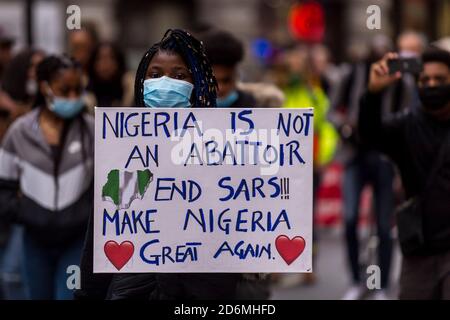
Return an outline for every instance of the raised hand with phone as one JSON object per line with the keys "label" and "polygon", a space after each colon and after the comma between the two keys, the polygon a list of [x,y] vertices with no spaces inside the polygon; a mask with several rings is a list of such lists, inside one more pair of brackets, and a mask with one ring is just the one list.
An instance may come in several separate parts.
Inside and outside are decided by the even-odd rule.
{"label": "raised hand with phone", "polygon": [[401,78],[402,73],[399,70],[392,74],[389,69],[389,61],[392,60],[398,59],[398,53],[390,52],[385,54],[382,59],[376,62],[371,65],[369,78],[368,89],[369,93],[377,93],[381,91]]}

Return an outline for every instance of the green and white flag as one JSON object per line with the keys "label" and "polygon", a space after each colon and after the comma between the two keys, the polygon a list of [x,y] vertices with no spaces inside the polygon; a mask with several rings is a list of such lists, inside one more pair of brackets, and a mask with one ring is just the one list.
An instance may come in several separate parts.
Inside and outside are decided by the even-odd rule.
{"label": "green and white flag", "polygon": [[102,189],[102,196],[103,200],[112,201],[117,207],[117,209],[128,209],[134,199],[142,199],[149,185],[153,178],[153,175],[149,169],[143,170],[138,170],[133,172],[121,171],[117,169],[113,169],[108,174],[107,181]]}

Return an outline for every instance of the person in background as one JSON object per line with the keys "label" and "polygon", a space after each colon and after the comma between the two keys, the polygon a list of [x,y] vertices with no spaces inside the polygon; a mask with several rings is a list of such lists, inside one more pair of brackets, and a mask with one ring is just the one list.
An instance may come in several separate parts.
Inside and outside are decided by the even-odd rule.
{"label": "person in background", "polygon": [[[367,84],[370,65],[393,47],[392,41],[384,35],[377,35],[370,42],[370,53],[367,59],[352,65],[349,74],[344,76],[340,90],[338,101],[330,111],[329,118],[335,126],[341,137],[341,159],[344,169],[344,174],[342,187],[343,195],[343,215],[345,227],[345,236],[348,262],[350,267],[351,285],[341,299],[348,300],[359,300],[368,292],[360,269],[360,243],[358,237],[358,225],[360,213],[359,207],[362,190],[368,183],[373,187],[374,219],[376,223],[378,240],[377,256],[381,274],[380,279],[382,290],[375,290],[373,298],[383,300],[388,298],[387,292],[389,281],[392,253],[392,240],[391,236],[392,216],[394,205],[393,183],[394,179],[394,166],[389,160],[378,152],[369,148],[361,142],[357,132],[359,108],[359,101]],[[392,88],[383,94],[383,114],[388,116],[397,111],[398,104],[392,104]]]}
{"label": "person in background", "polygon": [[199,36],[204,43],[206,55],[212,66],[214,74],[218,82],[217,99],[217,107],[257,107],[255,98],[251,94],[239,89],[237,84],[239,77],[238,65],[242,60],[244,56],[244,48],[242,43],[230,33],[222,30],[212,29]]}
{"label": "person in background", "polygon": [[89,74],[89,62],[91,58],[93,52],[97,45],[99,41],[98,35],[94,25],[90,24],[84,23],[83,28],[69,32],[68,37],[68,55],[74,58],[81,66],[82,71],[83,75],[83,84],[86,86],[89,80],[88,78]]}
{"label": "person in background", "polygon": [[127,71],[124,54],[117,46],[111,43],[100,43],[93,52],[88,65],[89,83],[87,87],[88,92],[87,99],[87,104],[92,112],[94,106],[132,106],[134,95],[133,97],[134,80],[131,74]]}
{"label": "person in background", "polygon": [[[41,62],[44,57],[44,52],[37,50],[25,50],[15,55],[7,66],[3,75],[2,88],[0,92],[0,109],[4,110],[7,115],[2,126],[4,128],[4,132],[0,133],[0,139],[2,138],[8,127],[16,118],[31,110],[31,107],[37,93],[36,66]],[[3,267],[2,275],[4,280],[3,285],[5,299],[23,299],[25,296],[20,269],[21,261],[21,257],[18,253],[22,251],[22,242],[23,228],[20,226],[4,226],[2,233],[8,239],[4,247],[4,255],[0,258],[0,262]]]}
{"label": "person in background", "polygon": [[333,159],[337,141],[337,137],[334,129],[328,121],[326,117],[330,103],[324,87],[320,70],[313,60],[311,48],[301,44],[295,47],[287,51],[284,59],[288,69],[288,80],[283,89],[286,99],[283,107],[288,108],[311,107],[314,109],[315,147],[314,155],[315,175],[315,194],[319,185],[320,177],[319,173],[323,168],[327,164]]}
{"label": "person in background", "polygon": [[[81,263],[81,289],[75,293],[77,299],[110,299],[114,300],[125,299],[160,300],[187,299],[191,300],[206,299],[264,299],[268,297],[267,289],[257,278],[245,277],[241,274],[231,273],[180,273],[108,274],[93,274],[93,227],[91,218]],[[167,107],[188,108],[216,108],[216,91],[217,83],[201,42],[185,31],[177,29],[169,29],[160,42],[152,46],[144,55],[137,70],[135,84],[135,97],[137,106],[151,108]]]}
{"label": "person in background", "polygon": [[340,71],[338,67],[333,63],[332,58],[330,51],[326,45],[322,44],[315,44],[310,48],[311,66],[314,72],[318,78],[321,87],[325,92],[329,100],[331,105],[335,102],[338,91],[338,84],[340,80]]}
{"label": "person in background", "polygon": [[[9,126],[16,118],[30,111],[35,97],[37,93],[36,66],[41,62],[44,57],[43,51],[28,49],[17,54],[10,62],[5,69],[3,74],[0,95],[0,109],[1,109],[8,114],[7,121]],[[3,135],[4,132],[0,134],[0,140]]]}
{"label": "person in background", "polygon": [[450,174],[450,52],[430,47],[422,55],[423,69],[418,78],[419,93],[421,104],[420,108],[400,112],[389,118],[382,118],[382,93],[391,85],[399,80],[403,75],[398,72],[390,75],[387,61],[400,57],[395,53],[388,53],[372,64],[366,92],[361,100],[361,110],[359,116],[359,129],[362,140],[371,147],[381,151],[390,157],[398,166],[403,182],[408,200],[397,212],[396,216],[400,244],[403,254],[403,259],[400,280],[399,299],[450,299]]}
{"label": "person in background", "polygon": [[88,218],[93,210],[93,165],[94,125],[93,118],[84,112],[82,76],[81,70],[77,63],[65,57],[51,56],[45,58],[37,67],[37,78],[38,90],[33,110],[15,121],[9,129],[0,148],[0,220],[14,222],[24,225],[23,258],[24,281],[29,299],[70,299],[74,293],[67,286],[67,268],[72,265],[78,265]]}
{"label": "person in background", "polygon": [[225,31],[214,29],[210,29],[200,34],[200,37],[203,41],[207,56],[211,64],[218,83],[217,104],[218,107],[249,107],[272,108],[281,107],[284,101],[284,93],[274,85],[270,83],[255,82],[251,83],[239,81],[239,64],[242,60],[245,54],[243,43],[230,33]]}
{"label": "person in background", "polygon": [[[302,44],[298,44],[292,48],[289,48],[278,60],[277,64],[280,71],[284,69],[284,76],[279,73],[277,77],[280,81],[285,97],[284,108],[301,108],[312,107],[314,110],[314,150],[313,155],[314,159],[313,178],[314,210],[317,210],[317,195],[320,184],[320,178],[326,166],[333,158],[337,142],[337,136],[333,127],[328,121],[326,117],[329,106],[329,100],[323,87],[322,76],[318,61],[313,60],[312,53],[312,48]],[[280,278],[275,278],[281,286],[291,286],[300,283],[307,285],[313,285],[317,280],[317,268],[314,273],[302,274],[300,278],[297,274],[293,275],[287,275]],[[314,237],[313,250],[313,264],[317,258],[318,246],[317,232],[313,232]]]}
{"label": "person in background", "polygon": [[412,30],[408,30],[401,33],[397,38],[397,48],[400,55],[401,56],[405,57],[409,56],[420,57],[424,51],[427,46],[427,40],[425,35],[421,33]]}

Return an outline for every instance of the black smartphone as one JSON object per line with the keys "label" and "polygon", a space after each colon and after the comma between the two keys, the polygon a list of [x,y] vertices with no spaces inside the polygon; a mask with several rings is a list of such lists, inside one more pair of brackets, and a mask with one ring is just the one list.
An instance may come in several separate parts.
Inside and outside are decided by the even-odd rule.
{"label": "black smartphone", "polygon": [[390,75],[400,71],[401,73],[405,73],[418,74],[421,72],[422,68],[422,64],[419,58],[400,58],[398,59],[394,59],[388,60],[388,66]]}

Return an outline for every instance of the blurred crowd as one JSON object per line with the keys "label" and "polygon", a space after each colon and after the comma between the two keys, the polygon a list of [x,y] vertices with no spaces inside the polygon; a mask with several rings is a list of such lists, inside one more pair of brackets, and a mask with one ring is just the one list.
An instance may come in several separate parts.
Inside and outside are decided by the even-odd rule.
{"label": "blurred crowd", "polygon": [[[83,28],[69,33],[66,56],[47,55],[44,48],[25,48],[18,52],[13,51],[14,39],[0,37],[0,137],[3,141],[0,158],[0,298],[5,299],[71,299],[74,293],[66,287],[67,265],[80,265],[92,202],[92,178],[93,138],[92,117],[95,106],[150,106],[155,103],[146,87],[147,81],[166,76],[185,82],[190,77],[181,71],[171,74],[165,70],[158,72],[150,68],[145,55],[138,70],[129,69],[123,48],[114,43],[102,41],[93,28]],[[414,170],[404,171],[393,155],[372,143],[373,137],[361,130],[360,124],[368,120],[361,115],[362,99],[379,102],[374,109],[379,107],[381,120],[421,110],[425,100],[418,86],[418,74],[405,73],[383,86],[382,91],[375,90],[367,97],[368,86],[383,82],[385,59],[387,52],[397,52],[392,58],[422,58],[431,44],[438,52],[449,52],[448,41],[432,42],[419,32],[405,31],[395,39],[379,34],[373,37],[365,56],[355,54],[345,63],[336,65],[332,53],[323,43],[296,43],[279,49],[262,66],[263,76],[253,82],[244,82],[240,66],[246,54],[244,45],[236,36],[226,31],[211,28],[192,32],[193,38],[202,42],[196,50],[204,50],[212,71],[202,70],[204,79],[214,76],[218,85],[216,94],[209,96],[217,107],[295,108],[300,107],[314,107],[314,193],[316,202],[323,174],[331,163],[340,163],[343,169],[342,188],[344,238],[347,250],[349,288],[343,299],[360,299],[365,292],[365,279],[360,265],[358,233],[361,194],[366,185],[373,186],[373,217],[377,230],[377,262],[381,271],[381,290],[375,290],[376,299],[387,299],[386,289],[391,285],[390,276],[395,225],[394,212],[397,205],[410,198],[411,190],[404,191],[401,183],[410,185]],[[283,284],[284,274],[243,276],[239,293],[236,298],[269,298],[271,287]],[[295,285],[316,283],[319,273],[298,275]],[[195,48],[196,43],[189,35],[172,33],[168,37],[178,44],[181,39]],[[314,231],[314,261],[320,253],[320,232]],[[171,50],[160,45],[152,61],[167,59],[161,52]],[[449,298],[449,269],[442,268],[446,283],[446,295],[436,296]],[[446,58],[438,55],[427,60],[445,64]],[[448,246],[437,253],[447,252],[442,264],[449,266]],[[188,102],[179,100],[180,106],[189,106],[193,95],[191,87]],[[444,74],[439,81],[449,86],[450,76]],[[448,242],[449,228],[439,241]],[[182,59],[171,63],[192,66]],[[450,220],[448,215],[435,218]],[[447,96],[443,103],[449,104],[448,89]],[[443,140],[436,139],[436,148]],[[450,185],[448,177],[442,184]],[[437,155],[438,149],[429,149]],[[433,224],[446,224],[439,220]],[[80,297],[89,295],[82,291]],[[425,166],[425,172],[433,170]]]}

